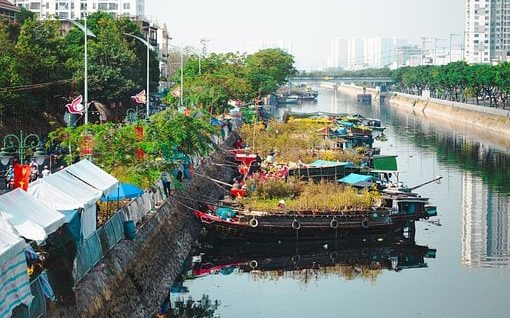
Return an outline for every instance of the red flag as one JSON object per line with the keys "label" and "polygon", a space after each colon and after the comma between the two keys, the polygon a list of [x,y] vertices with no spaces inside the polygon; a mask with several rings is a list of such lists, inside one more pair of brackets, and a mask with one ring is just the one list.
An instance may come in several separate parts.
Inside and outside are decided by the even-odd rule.
{"label": "red flag", "polygon": [[138,148],[136,151],[136,158],[139,159],[143,159],[143,158],[145,154],[145,153],[142,149]]}
{"label": "red flag", "polygon": [[15,164],[14,167],[14,188],[20,188],[25,191],[27,191],[30,179],[31,172],[31,168],[30,165],[25,165]]}
{"label": "red flag", "polygon": [[144,130],[143,126],[136,126],[134,127],[136,135],[139,140],[143,140],[144,136]]}
{"label": "red flag", "polygon": [[83,114],[84,108],[84,107],[81,103],[83,99],[82,96],[83,95],[80,95],[74,99],[71,103],[67,104],[66,105],[67,108],[70,114]]}

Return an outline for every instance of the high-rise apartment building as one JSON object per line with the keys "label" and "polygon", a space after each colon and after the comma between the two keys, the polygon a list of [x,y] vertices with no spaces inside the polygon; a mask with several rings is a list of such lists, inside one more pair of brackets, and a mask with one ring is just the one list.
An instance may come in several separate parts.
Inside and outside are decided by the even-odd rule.
{"label": "high-rise apartment building", "polygon": [[510,60],[510,0],[466,0],[465,50],[465,58],[468,63],[496,63]]}
{"label": "high-rise apartment building", "polygon": [[38,18],[45,19],[57,16],[60,18],[73,19],[78,19],[83,17],[86,12],[91,12],[102,11],[110,13],[113,16],[126,16],[134,18],[140,18],[144,16],[145,0],[14,0],[14,3],[19,7],[23,7],[35,13]]}

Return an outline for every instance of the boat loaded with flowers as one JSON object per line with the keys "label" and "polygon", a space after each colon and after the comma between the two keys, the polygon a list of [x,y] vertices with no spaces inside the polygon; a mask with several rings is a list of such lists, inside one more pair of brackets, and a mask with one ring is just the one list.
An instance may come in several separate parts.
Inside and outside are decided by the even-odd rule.
{"label": "boat loaded with flowers", "polygon": [[[229,196],[217,203],[204,205],[203,210],[195,210],[194,214],[201,220],[209,235],[216,238],[234,240],[256,240],[321,239],[343,237],[347,235],[358,235],[400,232],[407,228],[414,231],[414,222],[437,215],[436,208],[429,205],[429,199],[420,197],[414,190],[418,187],[405,187],[398,179],[396,156],[373,155],[372,142],[359,144],[355,147],[341,147],[349,137],[361,134],[372,141],[374,130],[354,120],[347,122],[340,118],[321,117],[319,118],[291,119],[286,123],[271,122],[265,127],[246,125],[241,129],[241,136],[246,140],[253,138],[252,146],[248,148],[239,140],[236,144],[237,149],[231,150],[240,175],[231,186]],[[341,131],[343,138],[331,133],[330,131]]]}

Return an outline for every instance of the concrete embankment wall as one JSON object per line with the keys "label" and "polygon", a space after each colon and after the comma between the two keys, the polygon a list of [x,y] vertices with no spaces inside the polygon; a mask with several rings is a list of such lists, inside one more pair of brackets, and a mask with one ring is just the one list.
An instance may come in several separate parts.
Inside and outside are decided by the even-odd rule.
{"label": "concrete embankment wall", "polygon": [[[456,126],[462,125],[462,128],[468,130],[476,130],[482,133],[492,135],[497,138],[510,140],[510,110],[505,110],[481,106],[423,97],[401,93],[386,93],[385,103],[402,111],[411,112],[417,115],[427,117],[448,124],[452,124]],[[350,85],[340,85],[337,89],[341,92],[353,96],[362,92],[362,88]],[[375,90],[367,89],[367,93],[374,94],[379,93]]]}
{"label": "concrete embankment wall", "polygon": [[[92,270],[75,288],[77,304],[72,308],[62,309],[58,308],[52,311],[50,317],[151,317],[167,295],[170,287],[181,270],[182,265],[198,235],[201,225],[192,214],[191,207],[197,207],[196,201],[184,199],[186,197],[204,201],[204,197],[218,198],[225,192],[222,188],[203,176],[209,177],[227,182],[231,180],[235,171],[231,167],[211,164],[211,162],[223,163],[227,155],[226,151],[220,150],[209,158],[210,162],[205,163],[198,167],[192,179],[184,181],[182,190],[178,191],[174,197],[168,200],[141,225],[133,241],[123,240],[117,244],[101,263],[95,266]],[[224,145],[231,145],[236,137],[232,135]]]}

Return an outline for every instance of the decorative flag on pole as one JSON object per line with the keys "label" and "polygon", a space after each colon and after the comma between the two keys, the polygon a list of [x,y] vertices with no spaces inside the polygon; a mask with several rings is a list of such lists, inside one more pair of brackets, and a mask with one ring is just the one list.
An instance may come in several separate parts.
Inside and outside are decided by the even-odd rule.
{"label": "decorative flag on pole", "polygon": [[20,188],[25,191],[27,191],[30,179],[31,172],[31,168],[30,165],[26,165],[16,164],[14,166],[14,188]]}
{"label": "decorative flag on pole", "polygon": [[67,108],[70,114],[79,114],[79,115],[83,114],[84,106],[81,104],[83,99],[82,96],[83,95],[80,95],[74,99],[71,103],[67,104],[66,105]]}
{"label": "decorative flag on pole", "polygon": [[146,102],[146,92],[147,91],[143,90],[141,92],[134,96],[132,96],[132,97],[136,103],[141,104],[145,104]]}

